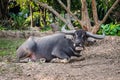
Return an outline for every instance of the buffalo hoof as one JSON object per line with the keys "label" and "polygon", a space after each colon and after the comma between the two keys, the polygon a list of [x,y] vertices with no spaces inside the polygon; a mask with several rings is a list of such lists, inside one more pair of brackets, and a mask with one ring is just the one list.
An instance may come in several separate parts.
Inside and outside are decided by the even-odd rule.
{"label": "buffalo hoof", "polygon": [[36,62],[43,63],[47,62],[46,61],[46,59],[45,58],[41,58],[38,60],[36,60]]}
{"label": "buffalo hoof", "polygon": [[70,61],[70,59],[63,59],[55,58],[50,61],[53,63],[69,63]]}
{"label": "buffalo hoof", "polygon": [[18,59],[13,62],[15,63],[27,63],[32,61],[28,58],[25,59],[20,60]]}

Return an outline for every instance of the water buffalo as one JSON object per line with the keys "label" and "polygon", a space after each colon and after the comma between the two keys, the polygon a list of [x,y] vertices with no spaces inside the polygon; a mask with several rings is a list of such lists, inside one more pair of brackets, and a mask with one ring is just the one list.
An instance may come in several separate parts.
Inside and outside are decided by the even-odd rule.
{"label": "water buffalo", "polygon": [[[84,45],[84,42],[90,37],[98,39],[102,39],[106,36],[104,35],[96,35],[89,32],[83,30],[79,30],[75,31],[76,30],[71,31],[67,31],[64,26],[61,33],[58,33],[51,35],[43,37],[32,37],[34,36],[28,37],[30,38],[26,40],[17,50],[17,58],[18,60],[16,61],[20,61],[20,60],[25,58],[29,58],[33,61],[36,61],[42,58],[43,58],[48,62],[54,59],[54,58],[58,58],[62,60],[69,60],[72,56],[76,56],[78,57],[80,56],[79,52],[80,54],[81,49]],[[73,39],[68,38],[67,39],[66,34],[72,35],[73,37]]]}

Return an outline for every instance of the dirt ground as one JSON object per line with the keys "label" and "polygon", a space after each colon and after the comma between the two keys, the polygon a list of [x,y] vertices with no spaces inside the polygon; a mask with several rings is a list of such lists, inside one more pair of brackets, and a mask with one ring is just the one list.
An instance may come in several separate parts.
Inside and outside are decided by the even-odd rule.
{"label": "dirt ground", "polygon": [[83,51],[81,53],[85,58],[85,59],[80,61],[76,61],[69,63],[65,64],[61,63],[40,63],[36,62],[22,63],[16,63],[8,62],[4,61],[0,62],[0,80],[120,80],[120,37],[114,36],[115,37],[108,36],[106,38],[102,40],[98,40],[94,45],[88,47]]}

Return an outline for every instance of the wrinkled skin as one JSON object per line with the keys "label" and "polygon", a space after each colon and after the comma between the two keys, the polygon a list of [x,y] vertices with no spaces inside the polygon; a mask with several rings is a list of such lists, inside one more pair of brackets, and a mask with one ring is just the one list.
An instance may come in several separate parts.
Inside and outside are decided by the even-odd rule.
{"label": "wrinkled skin", "polygon": [[77,54],[76,54],[78,51],[76,53],[75,49],[74,44],[73,46],[73,41],[71,39],[67,39],[65,35],[66,34],[61,33],[57,33],[59,34],[56,34],[40,38],[38,37],[31,37],[27,40],[19,47],[17,51],[17,57],[19,62],[20,60],[25,58],[29,58],[33,61],[36,61],[41,58],[45,58],[47,62],[48,62],[55,58],[64,59],[65,59],[69,60],[71,56],[75,56],[79,57],[81,55]]}
{"label": "wrinkled skin", "polygon": [[36,48],[36,44],[33,39],[33,37],[31,37],[23,43],[17,50],[16,53],[17,51],[17,61],[19,62],[20,59],[24,59],[28,57],[30,57],[32,59],[30,60],[34,60],[35,57],[34,56]]}

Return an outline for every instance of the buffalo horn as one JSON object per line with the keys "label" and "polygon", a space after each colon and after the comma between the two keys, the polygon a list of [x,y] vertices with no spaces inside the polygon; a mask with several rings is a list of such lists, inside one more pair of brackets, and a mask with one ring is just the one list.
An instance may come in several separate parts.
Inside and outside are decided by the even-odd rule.
{"label": "buffalo horn", "polygon": [[72,34],[77,30],[66,30],[65,28],[67,24],[66,24],[61,28],[61,32],[68,34]]}
{"label": "buffalo horn", "polygon": [[87,36],[97,39],[101,39],[105,38],[105,35],[103,31],[103,35],[99,35],[90,33],[91,32],[86,32]]}

